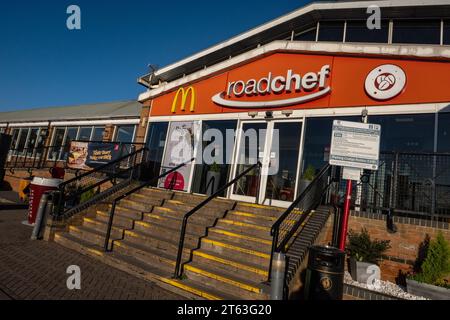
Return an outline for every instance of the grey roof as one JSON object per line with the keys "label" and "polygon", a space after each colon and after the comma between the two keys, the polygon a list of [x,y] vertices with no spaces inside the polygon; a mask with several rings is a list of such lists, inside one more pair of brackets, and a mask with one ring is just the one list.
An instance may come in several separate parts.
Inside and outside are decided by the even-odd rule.
{"label": "grey roof", "polygon": [[36,122],[43,121],[56,121],[79,120],[103,120],[110,119],[133,118],[139,118],[142,106],[138,101],[122,101],[118,102],[78,105],[74,106],[54,107],[34,109],[5,112],[0,112],[0,123]]}

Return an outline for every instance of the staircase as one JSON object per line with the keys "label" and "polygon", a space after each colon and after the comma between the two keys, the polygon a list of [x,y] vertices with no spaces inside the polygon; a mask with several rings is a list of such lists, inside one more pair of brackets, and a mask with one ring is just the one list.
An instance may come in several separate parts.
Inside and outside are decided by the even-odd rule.
{"label": "staircase", "polygon": [[[112,252],[104,252],[104,244],[111,204],[102,203],[87,209],[81,213],[77,223],[73,222],[66,232],[56,233],[55,242],[67,247],[101,259],[103,262],[142,278],[156,282],[162,286],[188,298],[223,299],[268,299],[268,287],[262,283],[267,280],[272,241],[270,230],[272,225],[285,209],[246,203],[225,199],[214,199],[189,219],[182,259],[184,270],[182,279],[173,279],[181,226],[184,214],[206,198],[202,196],[151,188],[144,188],[119,202],[116,208],[110,242]],[[297,210],[298,215],[303,214]]]}

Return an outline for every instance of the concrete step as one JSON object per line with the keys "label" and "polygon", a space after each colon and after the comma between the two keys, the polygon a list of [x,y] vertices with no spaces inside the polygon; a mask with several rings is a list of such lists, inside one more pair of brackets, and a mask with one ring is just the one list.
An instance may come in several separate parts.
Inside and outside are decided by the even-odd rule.
{"label": "concrete step", "polygon": [[255,283],[237,276],[228,272],[221,271],[214,269],[192,262],[184,266],[184,272],[189,279],[202,284],[210,288],[215,288],[226,294],[237,296],[244,299],[258,300],[266,297],[266,295],[262,293],[262,288],[259,283]]}
{"label": "concrete step", "polygon": [[[97,230],[89,228],[85,226],[69,226],[69,233],[75,237],[83,240],[95,245],[102,247],[104,246],[106,236],[106,232],[101,232]],[[123,236],[123,231],[115,229],[111,231],[110,242],[117,239],[121,239]]]}
{"label": "concrete step", "polygon": [[[195,208],[195,204],[190,203],[186,203],[176,200],[166,200],[163,205],[164,207],[180,213],[184,214],[190,211]],[[199,214],[206,216],[222,217],[228,209],[216,206],[206,205],[194,213]]]}
{"label": "concrete step", "polygon": [[156,206],[160,206],[165,201],[157,195],[150,196],[145,194],[136,193],[132,194],[126,198],[132,201],[139,202],[147,205]]}
{"label": "concrete step", "polygon": [[[143,215],[142,211],[128,208],[124,207],[119,204],[117,204],[115,208],[115,214],[119,215],[136,220],[141,220]],[[108,215],[111,211],[112,205],[111,203],[106,210],[100,210],[106,212]]]}
{"label": "concrete step", "polygon": [[[201,225],[210,226],[216,221],[218,217],[211,215],[207,215],[201,212],[196,212],[188,218],[188,223],[195,223]],[[171,218],[182,221],[185,215],[185,212],[178,212],[173,209],[168,208],[164,207],[155,207],[151,214],[157,214],[161,216]],[[147,213],[146,216],[150,216]]]}
{"label": "concrete step", "polygon": [[[126,230],[124,239],[128,242],[143,246],[163,252],[169,255],[176,255],[178,252],[179,240],[174,241],[170,240],[164,238],[159,235],[151,234],[146,234],[139,232],[135,230]],[[184,244],[184,248],[192,250],[198,246],[198,240],[193,241],[188,238],[187,237]]]}
{"label": "concrete step", "polygon": [[121,207],[123,207],[131,209],[138,211],[145,212],[149,212],[152,210],[153,206],[153,205],[145,203],[138,201],[131,200],[127,198],[126,199],[122,199],[119,203]]}
{"label": "concrete step", "polygon": [[238,246],[242,244],[247,245],[253,249],[259,251],[266,252],[268,247],[271,247],[272,243],[272,239],[263,239],[256,236],[247,235],[240,233],[234,232],[217,227],[212,228],[208,229],[208,236],[209,238],[221,241],[222,240],[227,241],[234,244]]}
{"label": "concrete step", "polygon": [[151,187],[147,187],[139,190],[137,193],[148,196],[149,197],[161,199],[171,199],[173,195],[174,192],[169,190],[160,189]]}
{"label": "concrete step", "polygon": [[[175,192],[173,199],[174,200],[182,202],[186,204],[190,204],[194,206],[200,203],[206,199],[207,199],[207,196],[194,194],[191,194],[183,192]],[[227,199],[219,198],[215,198],[208,203],[207,206],[212,207],[216,207],[226,209],[230,209],[234,206],[235,202],[235,201]]]}
{"label": "concrete step", "polygon": [[200,265],[207,266],[212,269],[216,270],[220,270],[225,272],[229,272],[238,276],[244,279],[247,279],[253,282],[258,283],[262,282],[267,280],[268,274],[268,270],[263,269],[258,265],[248,263],[244,263],[233,256],[227,256],[223,254],[218,255],[216,252],[212,252],[207,250],[199,249],[193,251],[193,257],[192,261]]}
{"label": "concrete step", "polygon": [[166,283],[170,283],[173,286],[185,291],[193,294],[205,299],[210,300],[227,300],[231,301],[236,300],[240,300],[239,296],[234,296],[220,291],[216,288],[213,288],[209,286],[206,286],[199,282],[188,279],[181,280],[177,279],[171,279]]}
{"label": "concrete step", "polygon": [[[144,215],[143,221],[153,223],[157,223],[161,225],[166,225],[174,229],[180,230],[182,225],[183,220],[183,216],[178,215],[171,213],[153,213],[145,214]],[[204,217],[195,214],[189,218],[187,224],[188,228],[192,226],[199,231],[204,230],[208,227],[214,225],[217,219]]]}
{"label": "concrete step", "polygon": [[201,241],[200,249],[209,251],[215,253],[220,256],[224,255],[225,256],[235,257],[235,259],[243,263],[247,263],[251,264],[258,265],[263,269],[268,268],[270,257],[270,250],[264,252],[252,249],[243,245],[238,245],[229,241],[223,240],[217,240],[212,237],[208,236],[207,238],[202,238]]}
{"label": "concrete step", "polygon": [[[107,228],[108,224],[107,223],[103,221],[97,220],[94,218],[84,217],[83,220],[83,226],[84,226],[91,229],[96,230],[100,232],[106,233]],[[124,228],[119,226],[113,225],[111,229],[115,231],[113,232],[122,232],[125,230]]]}
{"label": "concrete step", "polygon": [[225,217],[227,219],[249,223],[256,224],[256,225],[265,226],[270,228],[276,220],[276,218],[259,214],[252,213],[232,210],[227,213]]}
{"label": "concrete step", "polygon": [[[125,229],[132,229],[134,224],[134,219],[124,216],[119,212],[118,212],[114,214],[113,224],[117,226],[121,227]],[[110,215],[109,211],[104,211],[98,210],[97,212],[96,219],[103,222],[108,223]]]}
{"label": "concrete step", "polygon": [[262,239],[271,240],[270,231],[271,227],[257,225],[255,224],[238,221],[228,219],[219,219],[215,226],[225,230],[240,234],[257,237]]}
{"label": "concrete step", "polygon": [[285,208],[280,208],[263,205],[256,204],[243,202],[238,202],[234,210],[264,215],[277,218],[283,214],[286,210]]}
{"label": "concrete step", "polygon": [[[176,261],[176,255],[167,253],[168,252],[145,246],[125,240],[115,241],[113,245],[114,245],[114,251],[124,255],[133,257],[147,264],[158,267],[159,269],[163,269],[170,273],[174,272]],[[190,257],[190,251],[191,250],[187,249],[183,251],[182,261],[187,261]]]}
{"label": "concrete step", "polygon": [[[165,239],[172,241],[178,241],[180,236],[180,229],[175,229],[170,226],[157,224],[158,223],[151,223],[143,221],[136,221],[134,230],[140,232],[144,234],[154,234]],[[203,232],[198,232],[191,233],[188,226],[185,239],[193,239],[197,240],[206,234]]]}

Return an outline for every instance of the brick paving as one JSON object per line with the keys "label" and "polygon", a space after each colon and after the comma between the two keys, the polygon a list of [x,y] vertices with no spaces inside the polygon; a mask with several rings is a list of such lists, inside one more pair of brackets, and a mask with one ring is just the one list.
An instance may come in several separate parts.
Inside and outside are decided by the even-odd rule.
{"label": "brick paving", "polygon": [[[0,210],[0,300],[22,299],[31,300],[41,299],[60,300],[85,299],[89,300],[106,299],[128,300],[171,299],[182,299],[181,297],[165,290],[152,283],[134,277],[126,273],[101,263],[97,260],[83,255],[54,243],[50,243],[43,241],[29,241],[32,229],[20,223],[26,219],[26,210],[16,210],[12,211]],[[67,279],[70,275],[66,273],[67,267],[71,265],[78,265],[81,270],[81,290],[68,290],[66,284]]]}

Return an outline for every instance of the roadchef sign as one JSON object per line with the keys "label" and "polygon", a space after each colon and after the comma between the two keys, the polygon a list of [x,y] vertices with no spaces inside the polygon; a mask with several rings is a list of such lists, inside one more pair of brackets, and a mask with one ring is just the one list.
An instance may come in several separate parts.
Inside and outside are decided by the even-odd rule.
{"label": "roadchef sign", "polygon": [[[286,75],[274,75],[270,72],[264,77],[258,80],[254,79],[234,81],[228,82],[226,92],[222,92],[218,93],[212,97],[213,102],[222,106],[238,108],[284,107],[303,103],[323,97],[331,92],[331,88],[328,84],[327,79],[331,73],[330,65],[325,65],[317,72],[309,72],[303,75],[296,73],[291,69],[287,70]],[[253,97],[262,97],[269,94],[279,94],[284,92],[289,94],[292,93],[292,97],[286,98],[286,95],[282,98],[274,100],[263,100],[239,101],[238,99],[244,96]]]}

